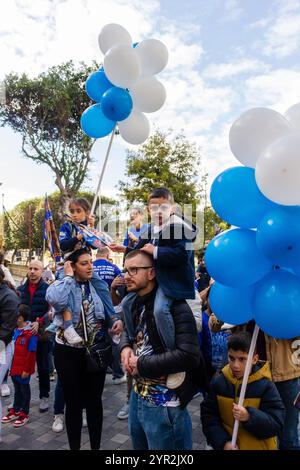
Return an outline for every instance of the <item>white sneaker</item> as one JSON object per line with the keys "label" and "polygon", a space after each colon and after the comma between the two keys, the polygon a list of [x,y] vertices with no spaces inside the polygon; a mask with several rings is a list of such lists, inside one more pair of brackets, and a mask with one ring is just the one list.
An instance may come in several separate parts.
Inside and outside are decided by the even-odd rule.
{"label": "white sneaker", "polygon": [[63,431],[64,429],[64,416],[63,414],[59,414],[54,416],[54,421],[52,427],[52,431],[58,433]]}
{"label": "white sneaker", "polygon": [[126,374],[124,374],[121,378],[117,377],[115,378],[110,375],[106,375],[105,385],[119,385],[126,382],[127,380]]}
{"label": "white sneaker", "polygon": [[48,411],[49,407],[49,402],[48,398],[42,398],[39,406],[39,411],[42,413]]}
{"label": "white sneaker", "polygon": [[1,396],[4,397],[10,396],[11,392],[10,387],[9,388],[8,384],[2,384],[1,387]]}
{"label": "white sneaker", "polygon": [[117,415],[117,418],[121,420],[126,419],[128,418],[129,414],[129,404],[127,401],[122,407],[120,410]]}
{"label": "white sneaker", "polygon": [[184,372],[178,372],[180,373],[170,374],[169,374],[167,378],[166,385],[168,389],[175,389],[177,388],[184,382],[186,373]]}
{"label": "white sneaker", "polygon": [[72,325],[70,326],[64,330],[64,336],[68,343],[73,345],[81,343],[83,341],[82,339],[77,333]]}

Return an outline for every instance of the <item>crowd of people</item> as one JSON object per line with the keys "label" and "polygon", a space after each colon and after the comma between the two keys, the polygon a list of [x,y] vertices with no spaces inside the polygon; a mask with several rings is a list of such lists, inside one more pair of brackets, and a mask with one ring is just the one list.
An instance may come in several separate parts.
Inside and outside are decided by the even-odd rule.
{"label": "crowd of people", "polygon": [[[17,288],[0,254],[0,381],[2,396],[7,395],[9,373],[14,389],[14,400],[6,412],[0,411],[2,425],[22,427],[30,420],[30,378],[34,373],[36,364],[39,384],[40,412],[49,411],[50,379],[55,366],[56,374],[53,432],[61,432],[66,428],[70,450],[80,449],[82,428],[86,419],[91,449],[100,449],[103,418],[102,395],[105,383],[127,384],[127,401],[121,404],[117,419],[127,419],[133,450],[192,450],[193,440],[192,424],[187,406],[200,393],[203,397],[199,414],[209,450],[299,450],[297,395],[300,389],[300,362],[294,359],[293,340],[273,339],[260,330],[243,405],[238,403],[254,326],[252,322],[238,326],[225,324],[212,313],[209,300],[210,287],[213,282],[205,267],[204,250],[198,253],[198,264],[196,270],[193,243],[197,235],[197,227],[176,210],[172,194],[167,188],[156,188],[149,195],[147,208],[151,222],[145,224],[143,210],[137,206],[130,211],[130,223],[122,245],[115,243],[98,248],[96,256],[77,224],[95,226],[88,202],[81,198],[71,200],[69,208],[71,219],[61,226],[59,236],[63,265],[54,275],[51,269],[45,270],[40,260],[30,260],[27,279]],[[124,253],[123,266],[117,267],[111,259],[111,252]],[[231,443],[235,419],[239,422],[237,442]],[[95,353],[99,359],[95,367]],[[108,367],[111,373],[107,379]]]}

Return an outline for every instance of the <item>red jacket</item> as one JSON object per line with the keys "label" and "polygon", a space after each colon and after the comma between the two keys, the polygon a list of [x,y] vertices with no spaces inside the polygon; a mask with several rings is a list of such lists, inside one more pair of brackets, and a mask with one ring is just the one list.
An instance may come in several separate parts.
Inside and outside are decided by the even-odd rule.
{"label": "red jacket", "polygon": [[16,328],[14,336],[15,342],[15,347],[14,354],[11,367],[10,375],[20,375],[25,372],[31,375],[35,372],[36,350],[36,346],[37,340],[36,336],[32,335],[29,328],[26,328],[21,330],[17,329]]}

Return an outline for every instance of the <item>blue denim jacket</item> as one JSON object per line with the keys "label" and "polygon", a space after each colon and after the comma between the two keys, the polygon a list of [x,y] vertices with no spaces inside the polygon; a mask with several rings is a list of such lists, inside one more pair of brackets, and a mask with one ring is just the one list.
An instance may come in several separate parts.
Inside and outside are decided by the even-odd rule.
{"label": "blue denim jacket", "polygon": [[[82,301],[82,291],[79,284],[74,277],[67,276],[62,279],[56,281],[48,287],[46,294],[46,300],[55,309],[55,315],[61,315],[63,311],[68,310],[72,313],[72,320],[74,325],[78,323],[80,317]],[[107,319],[110,328],[117,318],[108,289],[107,284],[96,275],[93,276],[89,283],[91,294],[95,307],[95,315],[97,319]]]}

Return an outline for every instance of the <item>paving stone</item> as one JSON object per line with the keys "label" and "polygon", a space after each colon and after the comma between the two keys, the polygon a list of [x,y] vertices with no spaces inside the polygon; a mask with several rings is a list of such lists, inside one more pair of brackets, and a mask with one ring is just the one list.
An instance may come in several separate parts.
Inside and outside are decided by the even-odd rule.
{"label": "paving stone", "polygon": [[126,442],[129,438],[129,436],[128,435],[120,434],[115,434],[117,435],[113,436],[111,440],[114,442],[116,442],[120,444],[122,444]]}
{"label": "paving stone", "polygon": [[[49,400],[49,411],[45,413],[39,413],[39,401],[38,381],[33,378],[31,385],[32,397],[30,415],[30,421],[22,428],[16,429],[8,425],[2,427],[2,435],[3,441],[0,445],[0,450],[36,450],[40,449],[47,450],[63,450],[70,449],[67,440],[67,435],[65,430],[61,433],[54,433],[51,429],[53,421],[53,406],[55,382],[51,382],[51,390]],[[132,446],[128,430],[128,420],[118,420],[117,414],[127,398],[127,388],[125,383],[120,385],[108,385],[104,387],[103,400],[104,418],[103,425],[101,449],[106,450],[131,450]],[[189,410],[191,414],[193,430],[193,440],[195,449],[202,449],[206,447],[205,439],[202,433],[200,419],[200,405],[202,398],[197,396],[189,406]],[[82,437],[82,449],[90,449],[89,438],[87,428],[83,428]],[[10,404],[13,400],[13,395],[4,398],[4,407]],[[14,388],[10,382],[12,392]]]}

